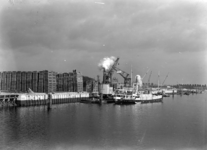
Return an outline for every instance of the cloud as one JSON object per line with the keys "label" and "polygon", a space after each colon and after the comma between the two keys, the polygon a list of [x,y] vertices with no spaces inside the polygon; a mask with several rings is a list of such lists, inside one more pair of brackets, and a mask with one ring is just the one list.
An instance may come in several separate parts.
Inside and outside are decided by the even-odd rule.
{"label": "cloud", "polygon": [[[16,65],[17,69],[23,70],[45,69],[49,68],[53,70],[65,70],[69,68],[81,69],[87,73],[98,71],[97,66],[98,62],[103,58],[107,56],[121,57],[121,64],[127,63],[136,64],[137,72],[145,72],[145,64],[157,70],[163,61],[171,60],[172,63],[176,60],[182,61],[183,67],[178,69],[178,66],[173,65],[171,69],[182,70],[185,68],[191,69],[189,64],[192,60],[187,59],[186,57],[193,58],[204,58],[199,56],[203,54],[206,50],[207,45],[207,22],[206,18],[207,10],[207,6],[205,1],[197,0],[155,0],[157,1],[149,0],[145,1],[141,0],[62,0],[46,0],[42,1],[36,0],[14,0],[16,4],[12,5],[7,1],[0,8],[0,54],[1,52],[0,62],[4,62],[11,69],[11,59]],[[122,66],[124,70],[128,71],[128,66]],[[203,60],[198,61],[194,64],[202,64]],[[89,65],[91,69],[86,69],[85,64]],[[137,53],[142,57],[136,58]],[[2,56],[9,56],[6,60]],[[179,52],[182,53],[178,57]],[[7,68],[4,64],[3,68]]]}
{"label": "cloud", "polygon": [[[15,6],[4,9],[1,14],[1,29],[3,44],[4,47],[17,51],[28,53],[33,53],[36,46],[35,54],[39,53],[38,47],[42,47],[39,49],[66,50],[78,50],[91,52],[96,51],[103,51],[124,50],[128,49],[135,50],[143,50],[160,49],[166,51],[186,51],[205,50],[206,46],[206,27],[202,25],[204,17],[205,9],[202,3],[191,3],[184,1],[179,2],[175,1],[155,1],[145,1],[147,2],[133,0],[129,1],[116,0],[112,1],[105,1],[105,5],[98,5],[92,1],[56,1],[54,0],[49,3],[43,3],[39,5],[35,5],[32,3],[23,3],[23,1],[16,8]],[[105,43],[105,47],[101,46]]]}

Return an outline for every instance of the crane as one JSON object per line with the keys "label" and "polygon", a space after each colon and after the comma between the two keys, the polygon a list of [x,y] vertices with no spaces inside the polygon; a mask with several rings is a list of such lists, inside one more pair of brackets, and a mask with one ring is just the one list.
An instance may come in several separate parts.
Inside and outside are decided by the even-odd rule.
{"label": "crane", "polygon": [[162,85],[163,87],[164,82],[165,82],[169,74],[170,73],[168,73],[163,82]]}
{"label": "crane", "polygon": [[148,86],[150,84],[150,80],[152,72],[151,70],[148,80]]}
{"label": "crane", "polygon": [[103,69],[103,84],[111,84],[112,86],[112,80],[113,82],[112,76],[114,71],[116,71],[116,73],[120,74],[124,79],[124,86],[130,85],[131,79],[129,76],[129,74],[122,70],[118,68],[117,67],[119,59],[118,57],[114,62],[114,63],[109,70],[107,70]]}
{"label": "crane", "polygon": [[114,69],[118,64],[119,58],[117,58],[114,63],[109,70],[105,71],[107,70],[103,69],[103,83],[105,84],[109,83],[112,84],[112,77]]}
{"label": "crane", "polygon": [[144,80],[145,76],[148,74],[149,68],[147,71],[141,79]]}
{"label": "crane", "polygon": [[116,67],[112,68],[116,71],[116,73],[121,75],[124,79],[124,86],[128,86],[127,85],[129,86],[131,83],[131,77],[130,79],[129,74],[122,70]]}
{"label": "crane", "polygon": [[160,73],[158,71],[158,89],[159,87],[159,81]]}
{"label": "crane", "polygon": [[113,77],[113,82],[117,82],[118,84],[118,79],[115,77]]}

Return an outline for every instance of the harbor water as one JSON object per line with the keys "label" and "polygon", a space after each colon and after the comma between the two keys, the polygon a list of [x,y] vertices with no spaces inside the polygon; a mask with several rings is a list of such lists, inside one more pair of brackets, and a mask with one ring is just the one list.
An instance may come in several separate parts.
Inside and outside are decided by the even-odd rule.
{"label": "harbor water", "polygon": [[93,149],[104,150],[119,149],[123,150],[127,149],[131,150],[135,149],[146,150],[153,150],[157,149],[162,150],[202,150],[207,149],[207,92],[200,94],[188,95],[177,95],[164,98],[162,103],[156,103],[142,104],[138,103],[134,105],[125,105],[104,104],[100,105],[96,104],[74,103],[62,104],[53,105],[49,112],[46,106],[23,107],[11,108],[0,108],[0,149],[10,150],[14,149],[23,150],[76,150],[89,150]]}

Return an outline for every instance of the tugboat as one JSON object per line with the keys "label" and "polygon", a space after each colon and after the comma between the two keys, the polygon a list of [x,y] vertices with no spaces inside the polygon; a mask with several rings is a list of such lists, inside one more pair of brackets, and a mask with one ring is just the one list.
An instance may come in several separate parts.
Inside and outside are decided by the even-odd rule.
{"label": "tugboat", "polygon": [[131,104],[136,104],[135,97],[131,95],[122,94],[118,94],[114,96],[115,102],[115,104],[126,104],[124,105]]}

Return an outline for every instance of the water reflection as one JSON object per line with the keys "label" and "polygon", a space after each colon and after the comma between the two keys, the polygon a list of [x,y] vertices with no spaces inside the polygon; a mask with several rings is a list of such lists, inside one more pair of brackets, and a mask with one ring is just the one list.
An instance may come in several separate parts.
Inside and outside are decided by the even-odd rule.
{"label": "water reflection", "polygon": [[164,98],[163,103],[143,104],[139,104],[127,106],[122,106],[110,104],[96,105],[78,103],[62,105],[53,105],[51,111],[47,111],[47,107],[32,107],[5,109],[0,109],[0,134],[4,136],[0,136],[0,149],[4,149],[8,148],[13,149],[92,149],[175,149],[204,149],[207,143],[206,138],[207,128],[206,130],[207,118],[207,103],[206,94],[201,95],[181,96],[175,95],[174,98],[170,97]]}

